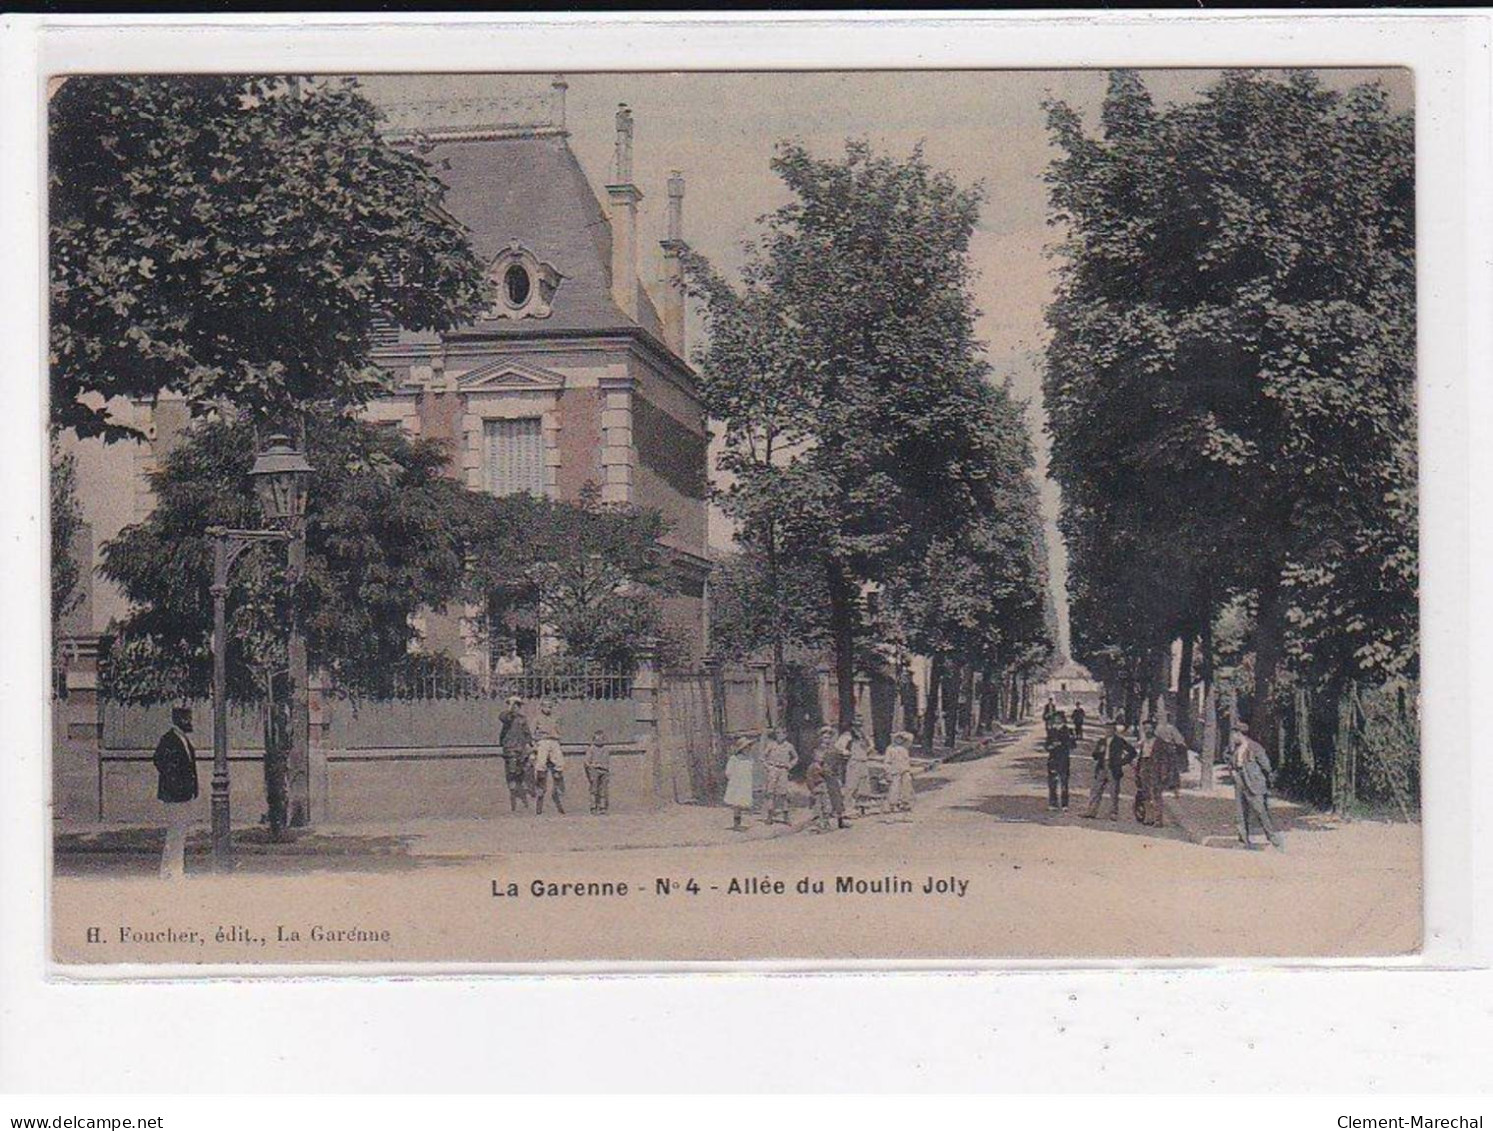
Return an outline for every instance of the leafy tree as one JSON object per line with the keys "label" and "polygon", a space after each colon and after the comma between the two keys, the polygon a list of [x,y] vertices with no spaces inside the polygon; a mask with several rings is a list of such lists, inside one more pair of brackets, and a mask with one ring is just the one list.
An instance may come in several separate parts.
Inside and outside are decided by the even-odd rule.
{"label": "leafy tree", "polygon": [[[421,608],[441,609],[460,591],[466,549],[471,493],[444,474],[447,459],[441,446],[341,414],[321,412],[313,421],[317,441],[308,454],[315,470],[306,516],[307,563],[297,594],[313,669],[325,671],[341,687],[362,694],[382,695],[419,636],[410,619]],[[252,426],[241,420],[207,419],[197,423],[149,480],[157,504],[146,520],[126,528],[103,548],[102,574],[118,584],[134,610],[113,632],[132,662],[114,667],[115,690],[128,700],[159,701],[206,694],[210,665],[212,548],[209,527],[254,528],[263,523],[248,476],[257,449]],[[286,594],[283,554],[272,546],[249,550],[235,567],[229,594],[229,694],[242,702],[262,697],[262,670],[283,666],[281,632]]]}
{"label": "leafy tree", "polygon": [[76,488],[76,462],[74,456],[61,449],[54,434],[51,442],[50,457],[50,551],[51,573],[51,617],[54,637],[63,618],[77,606],[83,597],[78,587],[80,578],[79,566],[74,553],[74,543],[83,521]]}
{"label": "leafy tree", "polygon": [[982,418],[987,369],[974,335],[968,250],[981,196],[931,168],[918,149],[905,162],[874,154],[866,143],[852,141],[841,161],[817,159],[797,144],[780,144],[772,163],[794,199],[765,219],[760,244],[750,246],[740,288],[729,288],[692,260],[695,292],[703,297],[712,342],[699,358],[708,410],[722,425],[733,482],[720,499],[746,541],[762,545],[770,529],[776,557],[818,563],[823,572],[842,721],[854,712],[855,639],[864,619],[863,587],[884,579],[899,562],[913,559],[951,524],[980,511],[992,460],[992,437],[968,423]]}
{"label": "leafy tree", "polygon": [[[227,692],[239,703],[286,702],[274,689],[287,666],[285,631],[289,600],[298,603],[311,668],[326,672],[338,686],[358,694],[388,695],[419,638],[411,619],[420,608],[441,608],[461,590],[471,492],[443,474],[447,461],[441,447],[338,413],[321,412],[314,417],[315,444],[308,453],[316,474],[306,513],[306,570],[294,593],[287,587],[284,550],[270,544],[250,548],[233,568],[228,596]],[[126,528],[103,548],[102,571],[132,603],[132,612],[112,629],[107,692],[122,701],[156,702],[207,695],[211,669],[213,549],[206,531],[213,526],[256,528],[262,521],[248,477],[257,446],[253,426],[243,419],[206,418],[198,422],[149,480],[158,502],[147,520]],[[266,767],[271,826],[277,833],[286,826],[284,779],[288,720],[272,710],[267,714]]]}
{"label": "leafy tree", "polygon": [[473,523],[465,583],[467,592],[486,611],[479,626],[486,637],[519,629],[537,634],[541,626],[561,639],[567,652],[611,667],[632,668],[641,642],[659,638],[662,625],[659,591],[664,581],[664,565],[659,540],[668,530],[658,511],[601,502],[595,487],[588,487],[577,504],[520,494],[496,498],[474,495],[469,508]]}
{"label": "leafy tree", "polygon": [[953,688],[972,687],[974,671],[983,670],[988,680],[996,672],[1030,668],[1049,656],[1054,641],[1047,620],[1045,545],[1036,491],[1030,477],[1034,457],[1018,406],[1005,387],[985,386],[985,414],[969,423],[987,434],[993,458],[978,510],[940,532],[917,556],[897,565],[885,584],[888,627],[904,646],[931,659],[929,706],[922,719],[924,748],[931,748],[936,722],[936,690],[950,675]]}
{"label": "leafy tree", "polygon": [[771,564],[764,548],[751,544],[716,563],[710,575],[710,625],[712,650],[727,658],[742,659],[773,649],[775,664],[816,660],[829,641],[826,595],[823,570],[816,564],[790,559]]}
{"label": "leafy tree", "polygon": [[[722,566],[712,580],[712,636],[715,646],[743,656],[759,648],[770,650],[775,670],[781,672],[795,645],[810,640],[829,641],[821,610],[828,608],[824,563],[815,549],[814,529],[804,523],[793,479],[784,472],[813,442],[810,388],[800,378],[793,315],[781,305],[770,276],[770,265],[752,250],[742,271],[742,289],[733,288],[697,253],[685,251],[687,290],[699,300],[707,331],[705,343],[695,354],[702,395],[712,419],[722,428],[716,468],[726,486],[712,485],[712,495],[735,521],[746,553]],[[786,681],[779,679],[776,718],[785,716]],[[817,608],[805,604],[805,597],[821,601]]]}
{"label": "leafy tree", "polygon": [[1384,90],[1372,85],[1336,94],[1303,70],[1282,81],[1251,72],[1228,72],[1196,102],[1157,111],[1134,73],[1114,73],[1096,139],[1062,103],[1049,106],[1051,133],[1061,152],[1051,171],[1053,222],[1062,227],[1063,274],[1049,317],[1053,332],[1044,387],[1053,437],[1053,473],[1064,489],[1064,530],[1072,552],[1075,636],[1092,659],[1105,650],[1132,658],[1204,623],[1234,594],[1248,597],[1253,614],[1254,723],[1268,740],[1277,667],[1288,653],[1341,673],[1413,669],[1415,648],[1413,142],[1409,120],[1390,111]]}
{"label": "leafy tree", "polygon": [[111,397],[154,399],[164,388],[180,391],[199,415],[222,402],[265,418],[287,417],[313,401],[358,404],[381,386],[367,359],[376,320],[417,329],[443,329],[467,320],[484,306],[484,275],[461,226],[440,208],[444,188],[420,155],[390,146],[377,132],[377,112],[351,80],[229,75],[72,76],[52,95],[49,120],[50,322],[51,415],[54,425],[114,441],[135,434],[108,413]]}

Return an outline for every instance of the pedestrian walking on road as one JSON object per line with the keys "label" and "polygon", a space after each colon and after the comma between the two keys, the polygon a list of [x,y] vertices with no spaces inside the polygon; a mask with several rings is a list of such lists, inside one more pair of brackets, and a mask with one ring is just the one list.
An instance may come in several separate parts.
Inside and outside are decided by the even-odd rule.
{"label": "pedestrian walking on road", "polygon": [[911,749],[914,739],[912,733],[904,730],[893,735],[886,752],[886,770],[888,777],[887,809],[892,812],[910,812],[913,804],[914,792],[911,759]]}
{"label": "pedestrian walking on road", "polygon": [[825,755],[828,745],[823,743],[815,749],[806,774],[806,783],[809,787],[813,817],[813,832],[827,832],[831,830],[832,809],[828,783],[833,778],[825,763]]}
{"label": "pedestrian walking on road", "polygon": [[862,810],[876,799],[871,780],[871,762],[874,752],[872,744],[867,740],[859,724],[852,727],[848,746],[844,794],[850,804]]}
{"label": "pedestrian walking on road", "polygon": [[1157,738],[1157,727],[1154,719],[1146,719],[1143,724],[1136,765],[1137,784],[1134,805],[1134,816],[1138,822],[1154,828],[1163,825],[1162,808],[1162,793],[1171,756],[1169,745]]}
{"label": "pedestrian walking on road", "polygon": [[1237,806],[1238,837],[1247,848],[1251,848],[1251,817],[1259,825],[1271,845],[1278,850],[1284,850],[1283,840],[1274,827],[1268,809],[1268,795],[1273,768],[1264,747],[1250,736],[1247,722],[1235,721],[1231,738],[1230,761]]}
{"label": "pedestrian walking on road", "polygon": [[1162,765],[1163,769],[1163,788],[1174,792],[1174,795],[1180,796],[1181,778],[1188,769],[1189,751],[1185,740],[1180,730],[1172,722],[1163,722],[1156,727],[1157,742],[1164,752]]}
{"label": "pedestrian walking on road", "polygon": [[153,763],[158,773],[157,798],[165,804],[167,816],[166,836],[160,863],[161,880],[178,881],[184,878],[186,840],[195,820],[199,791],[195,749],[189,737],[192,730],[192,715],[190,707],[176,707],[171,710],[171,726],[160,738],[155,748]]}
{"label": "pedestrian walking on road", "polygon": [[1102,734],[1093,747],[1093,776],[1090,805],[1084,816],[1088,819],[1096,819],[1107,790],[1110,794],[1110,820],[1118,820],[1120,793],[1124,767],[1135,759],[1136,752],[1133,746],[1118,734],[1116,724],[1107,719],[1102,726]]}
{"label": "pedestrian walking on road", "polygon": [[1084,737],[1084,726],[1086,715],[1081,703],[1074,706],[1072,713],[1072,731],[1075,741],[1082,741]]}
{"label": "pedestrian walking on road", "polygon": [[531,760],[533,756],[533,735],[523,708],[523,700],[515,695],[508,700],[506,709],[500,716],[501,729],[499,739],[504,765],[505,781],[509,795],[511,812],[516,812],[520,802],[527,811],[530,807],[529,779]]}
{"label": "pedestrian walking on road", "polygon": [[733,809],[733,830],[740,831],[743,827],[743,815],[753,807],[753,780],[755,765],[752,750],[754,739],[748,735],[736,739],[725,767],[726,784],[724,802]]}
{"label": "pedestrian walking on road", "polygon": [[766,802],[766,823],[772,824],[780,817],[783,824],[789,823],[789,775],[797,756],[795,749],[787,740],[784,728],[778,725],[771,733],[771,737],[763,749]]}
{"label": "pedestrian walking on road", "polygon": [[1077,742],[1063,715],[1060,711],[1055,717],[1053,728],[1046,739],[1047,761],[1046,766],[1050,811],[1067,810],[1069,806],[1069,787],[1071,767],[1071,754]]}
{"label": "pedestrian walking on road", "polygon": [[609,806],[610,750],[605,741],[604,731],[597,730],[593,733],[593,738],[585,753],[583,765],[591,795],[591,813],[596,814],[607,814]]}
{"label": "pedestrian walking on road", "polygon": [[840,828],[848,827],[845,815],[844,790],[843,786],[850,742],[850,733],[848,729],[836,739],[834,727],[826,726],[821,729],[819,752],[824,767],[825,783],[831,812]]}

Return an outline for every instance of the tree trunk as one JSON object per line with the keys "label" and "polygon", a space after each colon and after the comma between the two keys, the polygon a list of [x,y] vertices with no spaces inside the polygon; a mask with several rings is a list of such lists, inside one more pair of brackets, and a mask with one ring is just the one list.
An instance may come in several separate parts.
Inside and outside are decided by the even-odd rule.
{"label": "tree trunk", "polygon": [[1203,729],[1203,743],[1201,749],[1200,787],[1205,790],[1212,788],[1217,735],[1216,698],[1214,687],[1214,664],[1212,626],[1212,609],[1207,608],[1202,627],[1202,669],[1204,710]]}
{"label": "tree trunk", "polygon": [[836,668],[838,725],[842,730],[852,724],[855,718],[854,643],[855,613],[855,598],[851,583],[838,563],[831,563],[828,568],[828,586],[830,602],[830,623]]}
{"label": "tree trunk", "polygon": [[1177,717],[1175,722],[1186,743],[1190,746],[1192,739],[1192,714],[1191,701],[1192,671],[1194,648],[1194,633],[1190,630],[1185,630],[1181,637],[1181,648],[1180,663],[1177,684]]}
{"label": "tree trunk", "polygon": [[774,698],[772,723],[782,725],[787,716],[787,700],[785,652],[783,637],[783,602],[779,574],[775,525],[769,522],[767,527],[765,548],[768,574],[769,598],[772,602],[772,659],[774,675]]}
{"label": "tree trunk", "polygon": [[941,689],[941,707],[944,725],[945,745],[952,750],[956,745],[958,729],[960,664],[954,663],[947,665]]}
{"label": "tree trunk", "polygon": [[959,721],[960,733],[969,740],[975,732],[975,664],[964,664],[963,675],[960,680],[960,712]]}
{"label": "tree trunk", "polygon": [[925,708],[922,717],[921,740],[925,757],[931,757],[936,733],[937,711],[937,703],[943,676],[944,661],[941,654],[934,654],[931,661]]}
{"label": "tree trunk", "polygon": [[288,673],[289,744],[287,754],[289,801],[289,820],[292,827],[305,827],[311,823],[311,799],[309,685],[309,666],[306,637],[301,622],[299,603],[299,592],[305,569],[306,553],[306,536],[303,528],[290,539],[287,549],[287,580],[291,596],[289,604],[289,632],[287,645]]}
{"label": "tree trunk", "polygon": [[998,688],[996,673],[986,667],[982,672],[980,687],[979,729],[983,732],[988,732],[991,721],[997,709],[996,700]]}
{"label": "tree trunk", "polygon": [[1326,784],[1328,793],[1335,807],[1338,801],[1334,787],[1337,777],[1337,761],[1339,756],[1341,704],[1344,681],[1335,677],[1311,694],[1309,701],[1309,742],[1312,752],[1313,774]]}
{"label": "tree trunk", "polygon": [[1255,678],[1250,723],[1251,736],[1267,748],[1272,756],[1278,758],[1280,751],[1270,748],[1276,745],[1276,732],[1273,687],[1282,647],[1283,595],[1279,570],[1272,570],[1260,586],[1254,643],[1255,663]]}
{"label": "tree trunk", "polygon": [[271,672],[264,680],[266,695],[264,722],[264,757],[263,766],[265,785],[267,817],[271,840],[282,841],[290,822],[287,705],[274,694],[275,675]]}

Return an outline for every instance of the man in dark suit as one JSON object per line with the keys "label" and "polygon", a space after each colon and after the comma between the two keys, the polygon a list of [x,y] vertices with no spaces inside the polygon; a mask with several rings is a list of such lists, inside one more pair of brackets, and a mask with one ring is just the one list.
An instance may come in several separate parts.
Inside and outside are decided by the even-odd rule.
{"label": "man in dark suit", "polygon": [[533,791],[535,745],[532,731],[523,708],[523,700],[515,695],[508,700],[507,708],[500,716],[501,729],[499,739],[511,811],[515,813],[521,802],[526,810],[530,809],[530,797]]}
{"label": "man in dark suit", "polygon": [[191,708],[177,707],[171,711],[172,724],[159,740],[155,749],[153,763],[158,773],[158,799],[167,806],[167,830],[160,867],[161,879],[178,880],[184,877],[186,839],[195,816],[195,802],[199,794],[195,749],[189,736],[193,728]]}
{"label": "man in dark suit", "polygon": [[1076,740],[1060,710],[1055,716],[1046,740],[1047,758],[1046,767],[1049,797],[1048,809],[1052,811],[1067,810],[1069,803],[1070,758]]}
{"label": "man in dark suit", "polygon": [[1074,706],[1072,713],[1072,729],[1075,740],[1082,741],[1084,737],[1084,725],[1086,717],[1086,713],[1081,703]]}
{"label": "man in dark suit", "polygon": [[1105,720],[1102,727],[1102,734],[1093,747],[1094,764],[1090,806],[1084,816],[1089,819],[1096,818],[1107,790],[1110,794],[1110,820],[1118,820],[1120,790],[1124,767],[1136,758],[1136,750],[1126,740],[1120,737],[1113,721]]}

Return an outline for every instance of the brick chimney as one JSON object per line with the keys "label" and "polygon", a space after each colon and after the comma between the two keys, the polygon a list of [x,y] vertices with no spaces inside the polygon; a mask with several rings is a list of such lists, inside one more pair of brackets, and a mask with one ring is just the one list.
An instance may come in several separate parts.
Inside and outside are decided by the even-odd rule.
{"label": "brick chimney", "polygon": [[667,183],[668,198],[666,238],[661,242],[664,258],[664,268],[661,318],[665,343],[678,357],[685,358],[685,308],[684,275],[682,256],[685,244],[682,235],[682,212],[685,184],[681,171],[672,170]]}
{"label": "brick chimney", "polygon": [[611,285],[614,302],[629,318],[638,319],[637,234],[637,206],[643,195],[633,182],[632,157],[633,121],[632,112],[625,103],[621,103],[616,114],[616,136],[613,179],[606,187],[611,207],[612,250]]}

